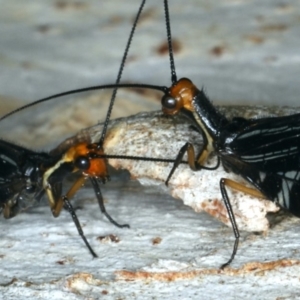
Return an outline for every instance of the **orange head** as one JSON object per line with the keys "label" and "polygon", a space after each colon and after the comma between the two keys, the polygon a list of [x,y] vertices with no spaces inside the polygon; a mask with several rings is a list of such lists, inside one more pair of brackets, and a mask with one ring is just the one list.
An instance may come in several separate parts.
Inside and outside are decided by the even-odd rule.
{"label": "orange head", "polygon": [[74,166],[74,172],[78,171],[82,171],[83,175],[88,176],[104,178],[108,176],[107,163],[105,158],[99,158],[99,156],[104,155],[103,149],[99,148],[97,144],[89,144],[84,142],[76,145],[72,147],[66,152],[64,156],[64,160],[67,161],[73,162]]}
{"label": "orange head", "polygon": [[178,113],[181,109],[185,109],[190,111],[194,111],[193,104],[192,106],[192,101],[197,91],[198,91],[196,87],[190,80],[186,78],[182,78],[175,83],[162,98],[161,102],[162,104],[162,109],[165,114],[169,115],[173,115]]}

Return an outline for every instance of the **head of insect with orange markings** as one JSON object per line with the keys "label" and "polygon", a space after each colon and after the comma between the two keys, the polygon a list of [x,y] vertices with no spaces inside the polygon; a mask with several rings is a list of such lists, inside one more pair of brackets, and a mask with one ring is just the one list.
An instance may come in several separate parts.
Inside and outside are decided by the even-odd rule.
{"label": "head of insect with orange markings", "polygon": [[192,102],[197,90],[196,86],[188,78],[182,78],[179,80],[169,88],[168,92],[163,96],[161,101],[162,105],[162,109],[165,114],[169,115],[173,115],[178,113],[182,109],[190,111],[194,111],[194,108]]}
{"label": "head of insect with orange markings", "polygon": [[106,158],[100,157],[104,155],[103,149],[99,148],[97,144],[91,144],[83,142],[76,145],[70,148],[65,154],[63,158],[64,162],[70,161],[68,162],[73,162],[74,166],[74,172],[78,171],[82,171],[83,175],[88,176],[104,178],[108,177],[107,164]]}

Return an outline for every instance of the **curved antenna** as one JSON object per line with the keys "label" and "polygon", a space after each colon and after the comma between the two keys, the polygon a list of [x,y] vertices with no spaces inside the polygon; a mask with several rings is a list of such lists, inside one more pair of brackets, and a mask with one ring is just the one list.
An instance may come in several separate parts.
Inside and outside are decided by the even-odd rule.
{"label": "curved antenna", "polygon": [[52,95],[35,101],[20,107],[12,111],[1,117],[0,116],[0,121],[1,121],[14,114],[18,112],[41,103],[54,99],[64,96],[80,93],[95,90],[99,90],[115,88],[145,88],[149,89],[162,91],[165,94],[168,89],[169,88],[162,86],[151,85],[145,84],[117,84],[119,85],[113,84],[109,84],[105,85],[93,86],[89,87],[71,90]]}
{"label": "curved antenna", "polygon": [[[142,1],[135,19],[128,39],[123,56],[120,66],[116,81],[116,86],[120,82],[125,63],[128,53],[133,37],[137,24],[144,6],[146,0],[142,0]],[[102,148],[107,130],[108,125],[111,115],[115,100],[118,88],[119,87],[115,87],[113,91],[109,106],[107,112],[102,132],[100,139],[98,143],[98,148]]]}
{"label": "curved antenna", "polygon": [[168,0],[164,0],[165,19],[166,23],[167,36],[169,52],[170,65],[171,73],[171,80],[173,84],[177,82],[177,77],[175,68],[175,64],[173,52],[172,41],[171,29],[170,24],[170,20],[168,4]]}

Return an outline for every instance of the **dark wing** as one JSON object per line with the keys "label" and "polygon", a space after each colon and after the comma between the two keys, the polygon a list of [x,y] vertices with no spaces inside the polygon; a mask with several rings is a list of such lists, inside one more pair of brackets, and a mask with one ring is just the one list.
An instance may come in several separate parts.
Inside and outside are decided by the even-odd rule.
{"label": "dark wing", "polygon": [[236,173],[241,175],[255,186],[261,191],[271,200],[277,202],[282,206],[286,208],[296,215],[300,216],[300,114],[290,116],[273,118],[268,118],[253,120],[243,120],[240,127],[227,139],[225,144],[226,150],[222,156],[225,167]]}
{"label": "dark wing", "polygon": [[5,157],[0,154],[0,204],[4,204],[8,201],[19,191],[23,189],[26,185],[26,180],[20,173],[17,166],[14,162],[9,159],[9,160]]}
{"label": "dark wing", "polygon": [[0,140],[0,208],[8,207],[9,211],[7,212],[6,217],[13,217],[20,211],[25,209],[31,206],[42,197],[41,179],[39,173],[39,166],[45,158],[45,153],[37,153],[24,148],[2,140]]}

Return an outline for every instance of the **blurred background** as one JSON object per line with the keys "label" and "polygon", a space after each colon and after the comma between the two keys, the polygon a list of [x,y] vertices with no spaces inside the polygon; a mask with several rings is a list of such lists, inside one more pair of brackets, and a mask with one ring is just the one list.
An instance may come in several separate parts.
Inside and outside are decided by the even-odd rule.
{"label": "blurred background", "polygon": [[[188,1],[170,0],[170,10],[176,68],[178,77],[190,77],[200,88],[204,87],[211,100],[218,104],[237,104],[298,105],[300,90],[299,78],[300,70],[300,2],[266,0]],[[60,0],[50,1],[29,0],[25,2],[21,0],[0,0],[0,111],[1,115],[18,106],[58,92],[83,87],[114,82],[129,33],[140,2],[136,0],[123,1],[119,0],[109,1]],[[0,124],[1,136],[13,140],[36,147],[48,147],[82,128],[95,124],[104,119],[111,91],[104,92],[91,92],[83,95],[59,99],[50,103],[19,113]],[[162,0],[152,0],[147,3],[137,29],[121,81],[170,85],[170,76]],[[141,111],[160,109],[160,94],[152,91],[136,91],[119,91],[113,117],[128,115]]]}

